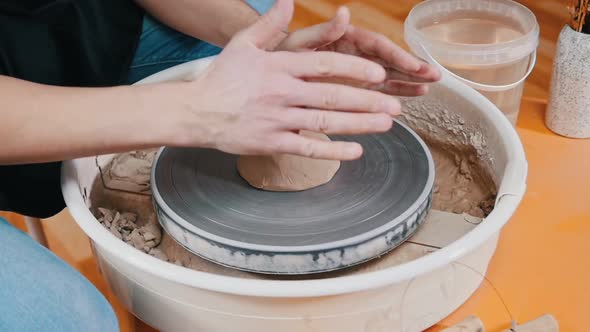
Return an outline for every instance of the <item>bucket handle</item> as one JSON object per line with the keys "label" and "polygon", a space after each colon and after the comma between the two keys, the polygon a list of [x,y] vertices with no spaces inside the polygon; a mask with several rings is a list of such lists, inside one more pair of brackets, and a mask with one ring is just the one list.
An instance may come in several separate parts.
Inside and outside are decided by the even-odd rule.
{"label": "bucket handle", "polygon": [[431,64],[436,66],[443,72],[455,78],[473,88],[480,91],[496,92],[509,90],[519,85],[525,81],[532,72],[535,66],[537,57],[537,53],[536,48],[533,52],[530,59],[528,69],[526,73],[522,78],[515,82],[510,84],[504,85],[492,85],[484,84],[472,81],[462,77],[452,72],[447,69],[436,60],[428,51],[424,45],[420,44],[427,61]]}

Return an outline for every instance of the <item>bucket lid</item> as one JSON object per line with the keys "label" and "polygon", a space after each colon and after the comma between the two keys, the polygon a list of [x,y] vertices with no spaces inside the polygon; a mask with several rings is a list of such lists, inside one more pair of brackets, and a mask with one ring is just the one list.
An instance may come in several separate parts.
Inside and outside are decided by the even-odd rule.
{"label": "bucket lid", "polygon": [[[510,0],[426,0],[415,6],[410,12],[404,24],[404,37],[411,50],[418,56],[424,58],[424,48],[437,60],[444,63],[459,63],[465,65],[488,65],[508,63],[525,58],[535,51],[539,42],[539,26],[535,16],[527,7]],[[508,41],[486,44],[478,44],[456,43],[436,38],[425,33],[420,30],[422,26],[432,24],[451,17],[469,18],[479,14],[485,16],[503,17],[512,22],[516,22],[524,32],[522,36]]]}

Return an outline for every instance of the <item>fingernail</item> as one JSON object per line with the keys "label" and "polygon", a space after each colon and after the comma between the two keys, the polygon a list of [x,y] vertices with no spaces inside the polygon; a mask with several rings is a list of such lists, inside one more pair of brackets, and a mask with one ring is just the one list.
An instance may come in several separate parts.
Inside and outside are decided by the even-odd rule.
{"label": "fingernail", "polygon": [[414,73],[419,73],[422,69],[423,71],[423,63],[424,65],[427,63],[425,63],[420,60],[418,60],[414,65],[413,67],[412,65],[411,71]]}
{"label": "fingernail", "polygon": [[376,68],[376,67],[371,66],[366,69],[366,73],[369,80],[374,81],[378,81],[382,79],[383,77],[383,72],[380,68]]}
{"label": "fingernail", "polygon": [[390,99],[386,101],[381,101],[379,107],[379,112],[386,113],[393,115],[395,115],[399,114],[400,110],[401,107],[399,102],[395,99]]}
{"label": "fingernail", "polygon": [[384,117],[378,116],[380,117],[375,117],[371,119],[371,127],[376,130],[382,131],[383,130],[389,130],[392,124],[392,120],[389,116]]}
{"label": "fingernail", "polygon": [[423,95],[427,94],[429,90],[429,86],[427,85],[422,85],[419,92],[420,92],[421,95]]}
{"label": "fingernail", "polygon": [[344,150],[345,154],[350,158],[356,158],[360,157],[361,154],[362,156],[362,149],[360,145],[354,144],[350,144],[352,145],[347,145]]}

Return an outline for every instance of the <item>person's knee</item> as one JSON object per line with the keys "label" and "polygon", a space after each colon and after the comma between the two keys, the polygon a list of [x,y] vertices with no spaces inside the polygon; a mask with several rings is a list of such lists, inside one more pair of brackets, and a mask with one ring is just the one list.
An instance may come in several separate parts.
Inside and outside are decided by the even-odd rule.
{"label": "person's knee", "polygon": [[67,272],[63,274],[64,281],[63,288],[56,288],[56,291],[65,291],[70,290],[70,296],[66,297],[60,307],[55,309],[51,314],[53,318],[58,317],[65,312],[71,314],[63,325],[65,327],[59,327],[56,331],[64,331],[64,328],[71,327],[71,331],[81,331],[112,332],[119,331],[118,322],[115,314],[110,304],[100,292],[87,280],[82,276],[76,273]]}
{"label": "person's knee", "polygon": [[9,331],[118,331],[118,322],[110,305],[97,289],[81,275],[46,249],[38,244],[28,236],[9,225],[6,221],[0,220],[0,285],[0,309],[0,331]]}

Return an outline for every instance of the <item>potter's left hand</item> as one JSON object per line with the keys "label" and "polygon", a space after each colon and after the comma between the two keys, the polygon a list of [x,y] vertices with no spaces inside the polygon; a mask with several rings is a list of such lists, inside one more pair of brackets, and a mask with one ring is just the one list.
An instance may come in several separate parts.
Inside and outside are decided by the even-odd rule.
{"label": "potter's left hand", "polygon": [[383,84],[368,87],[391,95],[404,96],[417,96],[425,94],[428,90],[427,83],[439,81],[440,77],[439,71],[433,67],[421,61],[401,48],[383,35],[354,26],[349,23],[350,13],[346,7],[341,7],[336,14],[330,21],[295,31],[287,36],[275,50],[294,51],[311,51],[316,50],[331,51],[360,56],[374,61],[383,65],[387,72],[387,79]]}

